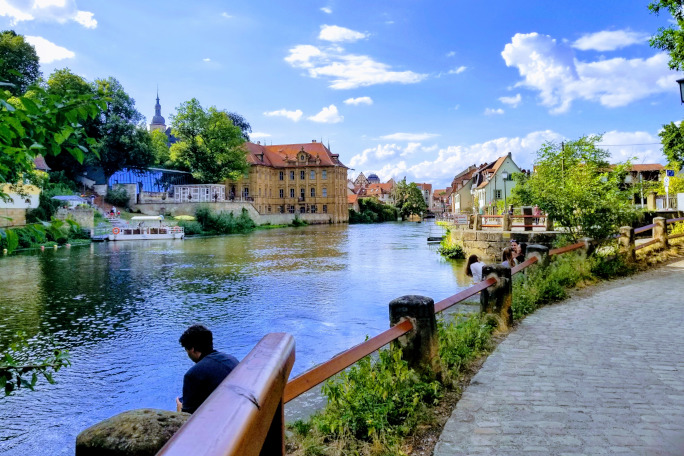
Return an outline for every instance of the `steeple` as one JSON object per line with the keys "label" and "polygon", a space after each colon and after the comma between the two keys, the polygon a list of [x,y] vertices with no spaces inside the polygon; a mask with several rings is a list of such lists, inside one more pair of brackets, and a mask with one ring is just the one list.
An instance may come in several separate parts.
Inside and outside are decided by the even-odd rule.
{"label": "steeple", "polygon": [[161,107],[158,92],[158,87],[157,89],[157,94],[155,108],[155,114],[150,125],[150,131],[159,130],[165,131],[166,129],[165,120],[163,116],[162,118],[161,111]]}

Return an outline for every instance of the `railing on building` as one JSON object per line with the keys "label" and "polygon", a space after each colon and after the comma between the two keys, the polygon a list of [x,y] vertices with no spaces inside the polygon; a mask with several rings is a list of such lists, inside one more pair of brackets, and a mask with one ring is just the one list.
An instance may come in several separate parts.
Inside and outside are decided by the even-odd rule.
{"label": "railing on building", "polygon": [[[284,433],[283,405],[379,349],[414,330],[414,320],[407,318],[383,332],[296,377],[285,384],[282,380],[289,374],[294,360],[294,340],[286,341],[289,335],[284,334],[264,336],[277,338],[279,343],[271,342],[267,346],[278,348],[265,349],[258,344],[164,447],[159,454],[164,456],[192,454],[199,455],[285,455],[282,437]],[[657,218],[653,224],[635,229],[626,226],[619,236],[624,251],[629,252],[629,245],[625,249],[624,238],[631,239],[631,252],[659,242],[663,243],[663,237],[655,238],[648,242],[635,247],[633,235],[662,227],[665,233],[665,241],[684,236],[684,234],[667,235],[667,224],[684,221],[684,217],[668,220]],[[458,293],[434,304],[434,312],[439,313],[468,298],[497,285],[500,278],[490,277]],[[536,263],[542,258],[528,249],[528,258],[522,263],[510,269],[511,277]],[[549,255],[558,255],[589,247],[589,242],[580,242],[568,246],[547,251]]]}

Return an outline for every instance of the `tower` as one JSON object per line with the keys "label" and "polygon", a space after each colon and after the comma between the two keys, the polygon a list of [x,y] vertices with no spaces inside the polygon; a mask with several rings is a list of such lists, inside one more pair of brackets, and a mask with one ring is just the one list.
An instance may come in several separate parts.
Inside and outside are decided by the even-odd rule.
{"label": "tower", "polygon": [[166,131],[165,119],[161,114],[161,108],[159,100],[158,91],[157,89],[157,94],[155,108],[155,114],[150,125],[150,131],[160,130],[162,131]]}

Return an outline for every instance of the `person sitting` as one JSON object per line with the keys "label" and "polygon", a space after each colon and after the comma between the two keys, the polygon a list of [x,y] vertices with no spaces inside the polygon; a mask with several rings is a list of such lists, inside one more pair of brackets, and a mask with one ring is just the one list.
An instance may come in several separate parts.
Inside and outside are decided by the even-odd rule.
{"label": "person sitting", "polygon": [[479,261],[478,257],[475,255],[470,255],[467,261],[466,268],[465,272],[467,276],[472,277],[474,282],[478,283],[482,281],[482,269],[485,263]]}
{"label": "person sitting", "polygon": [[517,265],[525,261],[526,249],[526,243],[521,243],[514,239],[511,242],[511,246],[513,257]]}
{"label": "person sitting", "polygon": [[511,247],[507,247],[503,249],[502,258],[503,261],[501,265],[511,268],[515,265],[515,261],[513,255],[513,250]]}
{"label": "person sitting", "polygon": [[196,324],[189,327],[181,336],[179,340],[189,357],[195,364],[185,373],[183,381],[183,397],[176,397],[177,411],[181,412],[194,413],[205,400],[232,371],[240,362],[233,356],[214,350],[213,345],[213,333],[203,325]]}

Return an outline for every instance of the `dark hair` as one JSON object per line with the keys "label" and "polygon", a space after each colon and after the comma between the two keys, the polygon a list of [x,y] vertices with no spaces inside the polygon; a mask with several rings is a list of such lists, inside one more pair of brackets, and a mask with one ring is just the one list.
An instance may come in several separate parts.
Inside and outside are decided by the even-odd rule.
{"label": "dark hair", "polygon": [[472,264],[478,262],[479,260],[477,256],[475,255],[470,255],[467,261],[466,268],[466,275],[472,277],[472,272],[470,268]]}
{"label": "dark hair", "polygon": [[187,349],[191,348],[205,355],[213,351],[213,336],[211,331],[203,325],[198,324],[190,326],[188,329],[186,329],[179,339],[180,344]]}
{"label": "dark hair", "polygon": [[502,256],[502,261],[508,261],[510,268],[514,266],[513,250],[509,247],[507,247],[503,249]]}

